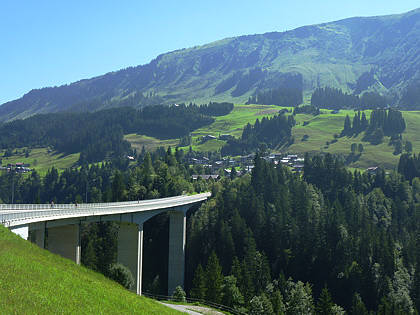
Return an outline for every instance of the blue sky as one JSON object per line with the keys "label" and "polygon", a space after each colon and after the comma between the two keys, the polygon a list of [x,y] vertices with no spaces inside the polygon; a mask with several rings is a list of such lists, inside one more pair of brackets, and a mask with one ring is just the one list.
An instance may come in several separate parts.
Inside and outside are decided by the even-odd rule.
{"label": "blue sky", "polygon": [[118,70],[126,67],[147,63],[161,53],[207,43],[227,37],[268,32],[289,30],[300,26],[331,21],[354,16],[366,16],[402,13],[419,7],[419,0],[354,0],[350,1],[324,0],[296,0],[292,1],[276,0],[242,1],[233,0],[191,1],[187,0],[119,1],[106,0],[100,1],[70,1],[28,0],[24,1],[0,0],[0,104],[19,97],[31,89],[64,84]]}

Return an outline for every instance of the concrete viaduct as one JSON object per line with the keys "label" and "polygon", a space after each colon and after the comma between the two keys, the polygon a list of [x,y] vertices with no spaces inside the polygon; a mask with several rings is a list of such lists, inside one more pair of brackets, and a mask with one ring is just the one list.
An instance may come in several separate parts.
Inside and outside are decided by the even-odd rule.
{"label": "concrete viaduct", "polygon": [[[117,260],[129,268],[135,278],[137,294],[141,295],[142,291],[143,223],[154,216],[167,211],[170,219],[169,226],[169,250],[168,273],[168,295],[172,294],[176,286],[184,284],[185,251],[186,233],[186,213],[191,206],[201,202],[210,197],[211,193],[203,193],[189,196],[184,195],[180,196],[150,200],[107,203],[93,203],[76,205],[72,204],[0,204],[0,223],[7,227],[15,233],[27,239],[30,231],[35,243],[40,247],[70,259],[80,265],[81,257],[80,234],[80,224],[85,223],[104,221],[119,221],[118,248]],[[46,231],[48,231],[47,247],[45,239]]]}

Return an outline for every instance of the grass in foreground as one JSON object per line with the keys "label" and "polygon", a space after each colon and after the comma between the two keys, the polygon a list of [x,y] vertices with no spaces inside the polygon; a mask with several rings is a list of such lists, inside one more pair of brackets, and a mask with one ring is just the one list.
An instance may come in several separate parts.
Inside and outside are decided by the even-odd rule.
{"label": "grass in foreground", "polygon": [[12,233],[6,228],[0,225],[0,314],[7,314],[152,314],[183,314],[144,297],[140,297],[101,275],[61,257],[44,250]]}

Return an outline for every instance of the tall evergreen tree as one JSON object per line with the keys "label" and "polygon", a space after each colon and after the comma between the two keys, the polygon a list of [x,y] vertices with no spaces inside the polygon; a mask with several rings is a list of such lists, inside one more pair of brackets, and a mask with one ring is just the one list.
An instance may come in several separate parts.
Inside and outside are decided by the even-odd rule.
{"label": "tall evergreen tree", "polygon": [[222,288],[223,280],[222,269],[219,263],[219,260],[215,252],[212,252],[208,260],[206,268],[206,300],[216,303],[220,303],[222,298]]}
{"label": "tall evergreen tree", "polygon": [[190,291],[190,296],[197,299],[204,300],[206,296],[206,290],[207,292],[206,283],[206,276],[201,264],[199,264],[195,271],[194,276],[192,283],[192,288]]}
{"label": "tall evergreen tree", "polygon": [[318,300],[318,302],[316,306],[316,313],[320,315],[328,315],[332,313],[332,309],[334,305],[332,301],[331,296],[329,292],[327,287],[324,287]]}
{"label": "tall evergreen tree", "polygon": [[352,134],[352,129],[351,125],[350,118],[347,114],[344,122],[344,128],[342,132],[342,136],[346,135],[349,136]]}

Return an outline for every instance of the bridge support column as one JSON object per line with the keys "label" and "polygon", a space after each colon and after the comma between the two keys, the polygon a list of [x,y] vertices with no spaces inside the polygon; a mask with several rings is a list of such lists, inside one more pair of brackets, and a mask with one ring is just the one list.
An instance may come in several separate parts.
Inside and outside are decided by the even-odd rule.
{"label": "bridge support column", "polygon": [[81,257],[80,234],[80,228],[78,224],[72,224],[58,227],[54,227],[48,228],[48,250],[61,256],[72,260],[76,262],[76,264],[80,264]]}
{"label": "bridge support column", "polygon": [[183,287],[184,283],[185,254],[186,234],[186,212],[180,211],[171,211],[169,214],[170,218],[169,227],[169,250],[168,273],[168,295],[171,296],[178,285]]}
{"label": "bridge support column", "polygon": [[135,281],[136,294],[141,295],[142,291],[142,269],[143,247],[143,223],[135,224],[121,223],[118,235],[118,251],[117,258],[118,262],[126,266],[133,274]]}
{"label": "bridge support column", "polygon": [[38,222],[40,223],[36,223],[30,224],[29,229],[32,235],[30,240],[41,248],[45,249],[45,236],[46,226],[46,222]]}

